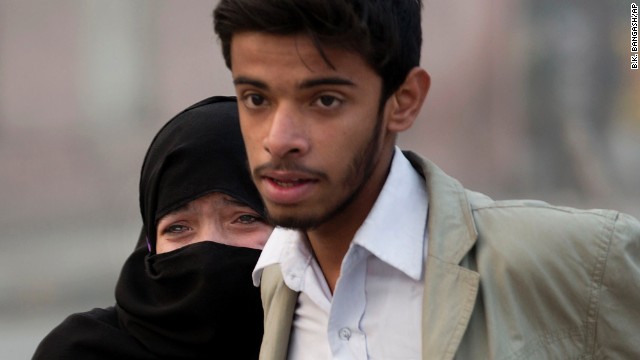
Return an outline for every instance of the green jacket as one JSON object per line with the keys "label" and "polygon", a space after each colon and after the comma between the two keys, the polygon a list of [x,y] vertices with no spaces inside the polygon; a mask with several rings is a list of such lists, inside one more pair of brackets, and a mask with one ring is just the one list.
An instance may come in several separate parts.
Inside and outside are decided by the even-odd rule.
{"label": "green jacket", "polygon": [[[429,198],[428,230],[429,246],[424,277],[422,359],[640,359],[640,222],[632,217],[618,212],[603,210],[583,210],[552,206],[544,202],[527,200],[495,201],[484,195],[466,190],[454,179],[444,173],[432,163],[410,152],[405,152],[406,156],[425,179]],[[265,312],[265,328],[260,359],[286,359],[291,324],[298,295],[284,284],[280,268],[274,264],[263,271],[261,282],[263,305]]]}

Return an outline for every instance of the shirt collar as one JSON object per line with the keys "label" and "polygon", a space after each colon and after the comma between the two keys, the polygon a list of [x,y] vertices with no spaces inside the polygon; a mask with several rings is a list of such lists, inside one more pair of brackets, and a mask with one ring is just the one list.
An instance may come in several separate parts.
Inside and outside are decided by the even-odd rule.
{"label": "shirt collar", "polygon": [[426,223],[428,207],[426,188],[424,181],[403,154],[400,149],[396,147],[389,175],[372,209],[362,225],[355,235],[353,243],[364,248],[383,261],[403,272],[408,276],[416,280],[421,279],[426,246]]}
{"label": "shirt collar", "polygon": [[[372,209],[353,239],[353,244],[362,247],[383,261],[403,272],[408,276],[416,280],[421,279],[426,246],[426,223],[428,202],[425,183],[421,176],[417,173],[398,147],[396,147],[389,175]],[[276,227],[266,244],[253,272],[254,285],[259,286],[263,269],[271,265],[280,264],[285,284],[294,291],[300,291],[302,275],[309,265],[313,256],[304,233],[300,231]]]}

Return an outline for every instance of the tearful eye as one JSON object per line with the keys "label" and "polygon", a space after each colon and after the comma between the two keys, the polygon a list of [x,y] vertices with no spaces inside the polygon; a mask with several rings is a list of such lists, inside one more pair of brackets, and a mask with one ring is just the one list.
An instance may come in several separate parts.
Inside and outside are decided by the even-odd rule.
{"label": "tearful eye", "polygon": [[246,214],[239,216],[237,221],[243,224],[250,224],[259,221],[259,217],[247,214]]}
{"label": "tearful eye", "polygon": [[167,233],[178,234],[183,233],[191,229],[187,226],[185,225],[175,224],[167,227],[165,229],[163,232],[163,233]]}

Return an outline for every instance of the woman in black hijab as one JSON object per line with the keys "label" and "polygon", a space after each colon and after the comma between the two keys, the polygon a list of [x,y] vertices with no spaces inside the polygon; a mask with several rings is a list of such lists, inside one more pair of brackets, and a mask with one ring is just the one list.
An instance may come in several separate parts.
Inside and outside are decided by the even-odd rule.
{"label": "woman in black hijab", "polygon": [[143,222],[143,230],[135,250],[125,263],[116,287],[116,306],[72,315],[45,337],[36,350],[33,359],[257,359],[262,333],[263,318],[259,290],[252,285],[251,272],[257,261],[260,251],[272,228],[264,222],[264,207],[248,173],[245,150],[240,131],[235,98],[213,97],[204,100],[183,111],[166,124],[155,137],[145,157],[140,179],[140,205]]}

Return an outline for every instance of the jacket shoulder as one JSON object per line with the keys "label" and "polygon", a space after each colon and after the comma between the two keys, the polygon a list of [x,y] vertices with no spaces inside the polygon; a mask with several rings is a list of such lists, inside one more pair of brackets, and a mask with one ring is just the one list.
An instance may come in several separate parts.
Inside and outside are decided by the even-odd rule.
{"label": "jacket shoulder", "polygon": [[526,238],[532,236],[538,239],[544,234],[555,235],[578,236],[583,239],[607,239],[616,228],[625,227],[632,235],[634,226],[637,227],[637,221],[630,216],[613,210],[599,209],[581,209],[569,207],[552,205],[543,201],[526,199],[518,200],[504,200],[496,201],[485,195],[467,190],[466,193],[476,226],[480,234],[484,233],[497,234],[501,233],[510,234],[517,233]]}
{"label": "jacket shoulder", "polygon": [[[640,300],[640,292],[627,291],[640,285],[640,222],[631,216],[612,210],[593,209],[587,210],[558,206],[535,200],[517,200],[495,201],[484,195],[467,191],[469,201],[478,235],[476,246],[472,256],[474,266],[480,274],[485,301],[485,315],[500,328],[501,333],[519,332],[527,335],[527,343],[516,354],[521,355],[530,352],[553,358],[562,346],[578,349],[585,354],[597,354],[613,358],[636,358],[640,355],[635,345],[630,343],[626,334],[640,332],[640,309],[637,305]],[[537,344],[548,338],[558,342],[541,350]],[[517,309],[519,315],[514,317],[504,313],[504,308]]]}

